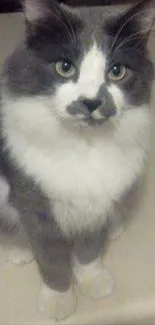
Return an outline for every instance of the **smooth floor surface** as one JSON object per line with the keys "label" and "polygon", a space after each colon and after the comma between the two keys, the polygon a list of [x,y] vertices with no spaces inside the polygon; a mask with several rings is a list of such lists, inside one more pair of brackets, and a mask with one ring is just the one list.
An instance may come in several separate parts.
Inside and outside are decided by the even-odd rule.
{"label": "smooth floor surface", "polygon": [[[124,325],[155,325],[155,140],[155,131],[152,135],[150,154],[148,160],[145,180],[142,185],[136,204],[132,212],[131,221],[120,238],[116,241],[112,241],[109,245],[106,253],[103,258],[104,265],[110,270],[113,275],[115,281],[114,292],[112,296],[104,300],[98,302],[94,302],[78,297],[79,302],[79,306],[75,315],[66,320],[63,324]],[[52,324],[51,320],[43,318],[37,310],[37,301],[40,284],[40,279],[35,262],[21,267],[14,266],[6,261],[6,253],[1,243],[0,250],[0,325],[17,324],[23,325],[26,324]],[[0,64],[16,45],[23,33],[23,19],[21,14],[0,15]],[[153,34],[151,38],[151,50],[155,57],[155,38]],[[155,102],[155,95],[154,98],[152,108],[154,108]]]}

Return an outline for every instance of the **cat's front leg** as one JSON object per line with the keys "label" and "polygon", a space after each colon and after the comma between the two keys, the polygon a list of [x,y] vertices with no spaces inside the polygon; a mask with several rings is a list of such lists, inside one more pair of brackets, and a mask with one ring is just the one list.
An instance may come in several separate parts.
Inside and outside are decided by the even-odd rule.
{"label": "cat's front leg", "polygon": [[103,232],[92,235],[85,235],[77,239],[75,245],[73,260],[73,268],[75,276],[77,281],[77,285],[80,292],[83,296],[97,300],[97,299],[101,299],[108,296],[112,293],[113,285],[113,280],[111,275],[109,271],[103,267],[100,256],[100,252],[103,244]]}
{"label": "cat's front leg", "polygon": [[41,289],[39,295],[39,310],[46,316],[56,321],[59,321],[64,319],[71,315],[76,309],[76,296],[71,285],[72,275],[70,262],[71,252],[71,246],[69,242],[63,237],[61,232],[53,220],[52,224],[47,220],[40,220],[35,216],[30,218],[34,221],[28,223],[26,217],[26,230],[31,243],[32,249],[37,263],[39,268],[42,279]]}

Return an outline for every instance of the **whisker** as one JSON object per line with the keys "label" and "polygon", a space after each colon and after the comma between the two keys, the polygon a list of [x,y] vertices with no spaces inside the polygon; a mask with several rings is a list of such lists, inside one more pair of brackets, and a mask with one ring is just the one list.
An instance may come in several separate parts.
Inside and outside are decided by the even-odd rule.
{"label": "whisker", "polygon": [[151,10],[152,9],[147,9],[145,10],[139,11],[139,12],[133,15],[128,19],[125,21],[125,22],[120,28],[117,33],[113,42],[109,51],[111,53],[112,50],[120,34],[123,29],[132,19],[141,14],[145,12],[150,12]]}
{"label": "whisker", "polygon": [[61,10],[63,11],[61,11],[66,19],[70,27],[72,35],[73,40],[73,44],[76,45],[76,36],[71,23],[68,17],[67,16],[67,15],[63,9]]}
{"label": "whisker", "polygon": [[[66,25],[63,21],[63,25],[66,26],[66,30],[68,31],[68,35],[70,36],[70,39],[73,45],[76,45],[76,37],[72,26],[70,20],[69,22],[69,17],[68,19],[67,15],[63,9],[64,8],[61,8],[61,12],[66,20]],[[68,27],[67,25],[68,22]]]}
{"label": "whisker", "polygon": [[[120,47],[121,49],[121,45],[122,46],[129,41],[133,40],[139,37],[134,37],[142,34],[144,34],[149,30],[145,29],[139,32],[134,33],[129,36],[126,38],[120,43],[118,45],[115,50],[115,51],[119,49]],[[155,30],[155,28],[150,29],[153,30]]]}
{"label": "whisker", "polygon": [[[142,30],[139,32],[134,33],[129,36],[126,38],[120,43],[119,43],[114,52],[118,50],[125,44],[128,42],[138,38],[137,36],[141,34],[146,34],[144,33],[148,31],[149,30],[145,29],[143,30]],[[155,26],[154,28],[151,28],[151,31],[154,31],[155,30]]]}
{"label": "whisker", "polygon": [[67,34],[69,37],[69,38],[74,45],[73,36],[70,30],[67,25],[67,24],[64,23],[60,18],[60,16],[58,21],[60,26],[62,25],[65,29],[67,33]]}
{"label": "whisker", "polygon": [[[53,15],[55,19],[56,17],[57,22],[59,25],[60,26],[61,26],[66,30],[67,34],[69,37],[69,38],[74,45],[73,36],[74,35],[72,35],[70,30],[67,25],[67,24],[64,23],[61,19],[58,13],[57,15],[57,12],[54,12]],[[51,27],[47,25],[46,25],[44,21],[42,21],[42,26],[44,26],[47,28],[45,29],[51,30]]]}

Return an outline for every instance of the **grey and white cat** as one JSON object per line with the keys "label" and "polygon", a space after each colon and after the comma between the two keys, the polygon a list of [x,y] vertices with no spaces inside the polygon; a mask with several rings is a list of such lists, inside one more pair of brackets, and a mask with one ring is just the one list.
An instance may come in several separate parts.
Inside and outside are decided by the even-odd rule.
{"label": "grey and white cat", "polygon": [[1,98],[1,174],[6,186],[6,194],[11,207],[17,210],[32,248],[33,254],[37,262],[43,282],[39,299],[39,308],[57,320],[67,317],[75,310],[77,302],[72,283],[73,273],[76,278],[77,285],[82,294],[95,299],[101,298],[111,293],[113,281],[109,272],[103,268],[100,259],[100,253],[104,239],[104,230],[109,222],[115,222],[115,208],[141,175],[148,145],[149,133],[151,119],[150,102],[153,73],[153,67],[147,52],[147,41],[155,16],[155,0],[141,1],[135,6],[123,12],[114,13],[114,7],[82,7],[72,8],[58,3],[53,0],[25,0],[26,29],[25,40],[5,63],[2,81]]}

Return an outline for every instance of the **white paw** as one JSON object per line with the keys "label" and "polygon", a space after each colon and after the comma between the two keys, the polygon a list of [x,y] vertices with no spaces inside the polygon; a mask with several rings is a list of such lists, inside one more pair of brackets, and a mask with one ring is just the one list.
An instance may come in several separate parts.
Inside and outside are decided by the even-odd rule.
{"label": "white paw", "polygon": [[7,257],[7,261],[10,262],[15,265],[23,266],[24,264],[28,264],[32,262],[33,260],[33,256],[31,251],[29,250],[23,249],[19,247],[17,247],[13,249],[8,249]]}
{"label": "white paw", "polygon": [[68,291],[64,292],[59,292],[51,289],[44,284],[43,283],[39,297],[39,310],[46,316],[56,321],[58,321],[63,320],[72,314],[73,314],[76,309],[77,303],[76,296],[74,292],[70,288]]}
{"label": "white paw", "polygon": [[89,265],[78,268],[78,271],[74,273],[76,273],[77,283],[79,290],[83,296],[96,300],[104,298],[108,296],[112,293],[113,289],[113,279],[109,271],[101,266],[101,263],[97,261],[92,263]]}
{"label": "white paw", "polygon": [[78,286],[80,291],[82,295],[88,298],[91,298],[95,300],[102,299],[108,296],[112,293],[113,285],[113,281],[112,277],[107,269],[104,268],[95,274],[90,274],[88,275],[80,281],[78,282]]}

